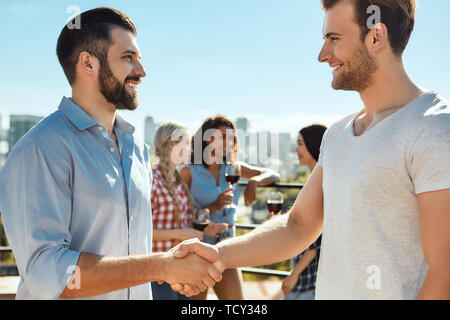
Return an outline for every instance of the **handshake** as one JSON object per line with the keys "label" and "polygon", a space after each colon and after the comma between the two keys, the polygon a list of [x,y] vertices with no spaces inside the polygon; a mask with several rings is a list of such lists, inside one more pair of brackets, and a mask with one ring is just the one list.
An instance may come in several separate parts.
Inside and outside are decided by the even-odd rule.
{"label": "handshake", "polygon": [[210,288],[214,287],[215,283],[221,281],[223,272],[225,268],[223,263],[220,258],[219,251],[217,247],[201,242],[195,238],[183,242],[169,250],[166,254],[166,263],[164,267],[163,273],[165,277],[164,281],[158,281],[159,284],[166,282],[170,285],[172,289],[188,297],[198,294]]}

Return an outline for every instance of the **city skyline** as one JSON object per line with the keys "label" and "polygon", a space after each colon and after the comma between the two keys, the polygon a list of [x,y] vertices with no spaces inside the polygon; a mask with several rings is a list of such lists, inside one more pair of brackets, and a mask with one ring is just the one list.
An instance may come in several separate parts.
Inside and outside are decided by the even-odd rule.
{"label": "city skyline", "polygon": [[[267,130],[257,131],[251,130],[251,123],[246,117],[240,117],[236,119],[230,119],[236,123],[236,135],[238,139],[238,159],[252,165],[268,167],[278,172],[284,177],[293,176],[299,167],[298,160],[295,150],[296,144],[296,135],[293,140],[290,133],[274,133]],[[156,123],[151,115],[145,119],[145,131],[144,142],[151,146],[151,154],[154,150],[154,144],[153,140],[157,129],[161,123]],[[193,136],[193,131],[190,136]]]}
{"label": "city skyline", "polygon": [[[159,123],[171,120],[182,123],[194,131],[206,118],[220,113],[231,119],[246,117],[252,124],[252,131],[288,132],[293,136],[303,126],[318,122],[328,126],[348,114],[358,111],[362,106],[359,96],[353,92],[334,91],[331,87],[331,68],[326,64],[320,64],[317,59],[322,43],[323,14],[319,1],[286,0],[281,2],[248,0],[238,1],[214,1],[198,0],[189,2],[178,0],[124,3],[117,0],[104,3],[123,11],[132,18],[138,29],[137,41],[142,53],[142,62],[148,74],[138,89],[140,105],[135,112],[118,112],[136,127],[136,135],[143,138],[145,118],[150,115]],[[0,83],[1,114],[33,114],[45,116],[55,111],[62,97],[72,95],[55,53],[56,41],[62,27],[73,13],[67,10],[74,6],[84,11],[103,4],[100,2],[82,1],[59,1],[3,0],[0,5],[0,33],[6,50],[1,53],[0,68],[5,72]],[[448,0],[419,1],[414,32],[404,56],[404,61],[411,78],[424,88],[437,91],[445,98],[450,97],[450,85],[443,70],[450,70],[450,60],[442,58],[442,52],[449,52],[450,42],[442,40],[441,34],[449,17],[450,4]]]}
{"label": "city skyline", "polygon": [[[257,131],[250,130],[251,123],[246,117],[240,117],[235,119],[236,125],[236,134],[238,138],[238,159],[252,165],[268,167],[278,172],[285,177],[294,176],[299,167],[297,157],[295,152],[296,140],[295,136],[293,140],[290,133],[278,133],[267,130]],[[20,114],[22,115],[11,114],[9,117],[9,126],[0,126],[0,167],[16,143],[35,125],[42,119],[42,116]],[[144,135],[141,139],[150,146],[150,153],[154,156],[154,138],[157,128],[162,123],[156,123],[151,115],[145,118]],[[2,116],[0,113],[0,124],[2,123]]]}

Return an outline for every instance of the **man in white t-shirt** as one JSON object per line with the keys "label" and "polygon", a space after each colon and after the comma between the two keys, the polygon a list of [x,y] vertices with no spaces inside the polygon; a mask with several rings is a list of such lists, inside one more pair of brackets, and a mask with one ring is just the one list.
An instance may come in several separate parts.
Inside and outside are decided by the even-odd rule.
{"label": "man in white t-shirt", "polygon": [[[324,136],[318,165],[298,197],[290,214],[273,219],[249,234],[220,243],[216,257],[218,266],[223,269],[249,265],[263,265],[289,258],[303,251],[322,233],[322,249],[319,265],[316,288],[316,299],[450,299],[450,106],[438,93],[424,91],[414,84],[405,71],[402,55],[414,26],[415,0],[357,0],[321,0],[326,15],[323,32],[325,42],[318,59],[334,68],[332,86],[335,90],[350,90],[359,92],[364,108],[331,126]],[[179,257],[192,250],[200,254],[213,250],[196,243],[181,245]],[[180,285],[175,287],[188,294],[196,288]]]}

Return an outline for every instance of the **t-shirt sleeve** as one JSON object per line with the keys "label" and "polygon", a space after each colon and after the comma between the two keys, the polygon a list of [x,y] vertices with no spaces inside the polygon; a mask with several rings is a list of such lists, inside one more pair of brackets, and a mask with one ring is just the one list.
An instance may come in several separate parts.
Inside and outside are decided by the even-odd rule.
{"label": "t-shirt sleeve", "polygon": [[427,124],[418,135],[411,148],[409,160],[409,173],[415,187],[415,191],[416,195],[423,193],[428,192],[450,189],[450,113],[431,116]]}
{"label": "t-shirt sleeve", "polygon": [[322,138],[322,139],[320,147],[320,152],[318,161],[317,165],[323,168],[323,163],[324,153],[328,140],[330,128],[328,128],[325,132]]}

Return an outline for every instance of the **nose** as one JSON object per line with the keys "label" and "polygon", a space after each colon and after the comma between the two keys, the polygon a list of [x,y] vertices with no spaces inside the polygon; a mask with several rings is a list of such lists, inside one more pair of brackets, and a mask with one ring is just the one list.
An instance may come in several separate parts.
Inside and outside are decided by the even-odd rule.
{"label": "nose", "polygon": [[147,74],[142,64],[138,61],[136,63],[137,66],[136,71],[137,75],[141,78],[145,77]]}
{"label": "nose", "polygon": [[321,63],[327,62],[331,60],[331,56],[332,56],[330,51],[326,43],[325,42],[319,54],[318,59]]}

